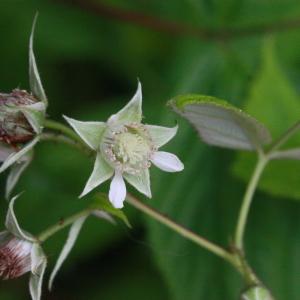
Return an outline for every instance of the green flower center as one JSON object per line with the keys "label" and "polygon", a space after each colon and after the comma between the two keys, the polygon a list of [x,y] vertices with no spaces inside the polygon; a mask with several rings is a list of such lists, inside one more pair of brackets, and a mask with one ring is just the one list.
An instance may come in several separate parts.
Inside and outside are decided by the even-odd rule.
{"label": "green flower center", "polygon": [[109,129],[105,135],[104,140],[103,149],[101,149],[107,161],[115,168],[123,172],[126,172],[132,174],[139,174],[142,170],[151,166],[150,159],[152,153],[155,150],[150,136],[144,125],[133,123],[132,124],[128,124],[117,130]]}

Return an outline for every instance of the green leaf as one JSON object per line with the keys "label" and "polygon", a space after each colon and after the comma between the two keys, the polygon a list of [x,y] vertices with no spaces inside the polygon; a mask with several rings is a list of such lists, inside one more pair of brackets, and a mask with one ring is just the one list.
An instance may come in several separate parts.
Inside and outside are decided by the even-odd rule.
{"label": "green leaf", "polygon": [[114,208],[112,204],[110,202],[107,195],[103,193],[97,193],[91,206],[91,209],[94,209],[101,210],[108,213],[113,216],[116,217],[121,220],[130,228],[131,228],[131,224],[130,224],[128,219],[123,210],[118,209]]}
{"label": "green leaf", "polygon": [[[300,104],[298,95],[279,65],[277,59],[274,49],[274,40],[268,39],[264,45],[262,54],[263,62],[262,66],[251,88],[249,97],[245,105],[245,109],[265,123],[270,130],[275,140],[278,137],[291,126],[299,120],[300,116]],[[296,199],[300,199],[300,187],[299,182],[300,164],[290,161],[272,161],[267,167],[259,183],[259,188],[276,196],[282,196]],[[233,170],[236,175],[244,180],[248,180],[253,168],[253,157],[243,153],[240,153],[236,161]],[[300,143],[300,135],[294,135],[287,143],[284,147],[299,147]],[[287,152],[282,154],[286,156]]]}
{"label": "green leaf", "polygon": [[272,140],[266,127],[253,118],[227,102],[210,96],[196,95],[183,95],[177,97],[169,102],[170,106],[179,114],[188,120],[197,130],[202,140],[208,144],[227,148],[249,150],[260,149]]}

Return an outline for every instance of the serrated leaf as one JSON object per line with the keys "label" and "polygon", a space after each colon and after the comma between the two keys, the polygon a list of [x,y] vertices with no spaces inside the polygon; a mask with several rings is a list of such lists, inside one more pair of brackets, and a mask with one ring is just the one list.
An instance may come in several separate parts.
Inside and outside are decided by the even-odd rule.
{"label": "serrated leaf", "polygon": [[266,144],[270,143],[271,137],[267,128],[252,117],[223,100],[218,99],[214,97],[194,94],[195,95],[185,95],[179,96],[169,102],[171,107],[179,114],[185,118],[195,127],[203,141],[208,144],[216,146],[234,149],[250,150],[261,149]]}
{"label": "serrated leaf", "polygon": [[113,216],[118,218],[124,222],[130,229],[131,227],[131,225],[127,217],[123,211],[114,207],[113,206],[110,202],[107,195],[102,193],[98,193],[95,197],[90,209],[101,210],[108,213]]}

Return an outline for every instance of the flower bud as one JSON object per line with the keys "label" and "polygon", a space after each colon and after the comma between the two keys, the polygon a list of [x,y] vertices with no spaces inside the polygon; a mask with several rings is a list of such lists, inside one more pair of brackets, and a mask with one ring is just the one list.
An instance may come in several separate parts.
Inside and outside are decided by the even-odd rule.
{"label": "flower bud", "polygon": [[24,90],[15,89],[9,94],[0,93],[0,140],[8,144],[12,144],[25,143],[33,138],[35,134],[34,128],[32,127],[27,118],[22,111],[22,108],[36,103],[37,101],[31,94]]}
{"label": "flower bud", "polygon": [[254,286],[243,292],[241,296],[241,300],[273,300],[273,298],[270,293],[267,289],[261,286]]}
{"label": "flower bud", "polygon": [[28,272],[31,271],[31,257],[32,243],[28,241],[20,239],[11,235],[0,245],[0,277],[5,280],[9,279],[13,279],[19,277]]}

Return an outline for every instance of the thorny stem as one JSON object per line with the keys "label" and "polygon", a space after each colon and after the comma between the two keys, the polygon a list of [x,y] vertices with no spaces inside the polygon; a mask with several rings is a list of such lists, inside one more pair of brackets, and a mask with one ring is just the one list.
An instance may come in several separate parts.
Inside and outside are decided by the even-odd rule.
{"label": "thorny stem", "polygon": [[250,208],[253,197],[255,191],[261,175],[268,161],[268,159],[264,154],[260,154],[260,155],[252,176],[247,187],[245,194],[243,198],[242,204],[239,215],[236,228],[235,241],[235,245],[239,250],[243,250],[243,240],[245,229]]}
{"label": "thorny stem", "polygon": [[82,211],[73,215],[72,215],[66,219],[59,222],[48,228],[37,236],[38,240],[42,243],[44,242],[53,235],[59,231],[70,225],[76,221],[78,219],[84,216],[88,216],[91,212],[91,210],[90,209],[86,209]]}

